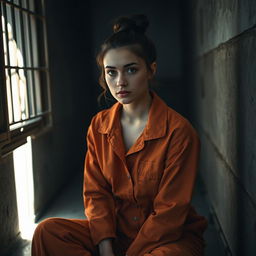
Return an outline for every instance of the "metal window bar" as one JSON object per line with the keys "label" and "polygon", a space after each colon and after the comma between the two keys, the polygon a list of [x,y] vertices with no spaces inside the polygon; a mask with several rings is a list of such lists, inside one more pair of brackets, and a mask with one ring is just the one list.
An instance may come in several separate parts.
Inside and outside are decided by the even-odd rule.
{"label": "metal window bar", "polygon": [[22,8],[28,9],[27,8],[27,4],[26,0],[21,0],[21,4]]}
{"label": "metal window bar", "polygon": [[[31,23],[31,20],[33,16],[31,15],[29,15],[28,18],[28,30],[29,40],[30,58],[31,58],[30,61],[32,67],[36,66],[35,65],[34,60],[33,44],[32,29]],[[33,94],[33,105],[34,115],[37,115],[38,112],[37,107],[35,84],[35,75],[34,71],[31,71],[32,77],[32,89],[31,87]],[[31,4],[29,0],[26,0],[27,4],[27,7],[30,11],[31,7]]]}
{"label": "metal window bar", "polygon": [[[15,23],[16,39],[15,37],[17,45],[17,47],[20,49],[22,56],[26,56],[25,55],[23,49],[24,45],[23,47],[22,39],[21,24],[20,10],[13,8],[13,15]],[[22,63],[19,63],[18,66],[24,66],[25,57],[24,57]]]}
{"label": "metal window bar", "polygon": [[11,69],[24,70],[40,71],[45,71],[45,73],[48,69],[49,68],[43,67],[25,67],[27,66],[21,67],[13,66],[5,65],[6,70],[7,69]]}
{"label": "metal window bar", "polygon": [[35,120],[41,120],[45,115],[51,113],[48,111],[44,111],[46,112],[43,112],[39,114],[36,116],[32,117],[22,120],[15,122],[14,121],[11,125],[11,129],[9,130],[13,130],[19,128],[23,128],[24,124],[28,124],[34,121]]}
{"label": "metal window bar", "polygon": [[23,13],[23,18],[24,24],[23,22],[24,28],[24,35],[26,43],[25,45],[26,47],[26,53],[27,53],[26,57],[27,63],[26,67],[31,67],[30,58],[31,60],[30,55],[29,42],[28,27],[28,17],[29,15],[27,13]]}
{"label": "metal window bar", "polygon": [[[6,5],[2,3],[3,17],[4,15],[5,25],[5,35],[6,43],[7,59],[7,60],[10,65],[10,60],[9,43],[8,29],[7,22],[8,24],[7,15]],[[11,76],[10,70],[9,68],[7,73],[8,73],[10,84],[6,86],[10,86],[10,89],[11,99],[13,96],[11,82],[10,80]],[[12,122],[14,118],[14,108],[12,100],[9,104],[10,104],[11,110]],[[8,116],[7,124],[9,125],[9,118]],[[6,80],[4,84],[6,85]]]}
{"label": "metal window bar", "polygon": [[[2,66],[3,68],[6,62],[7,64],[8,59],[7,58],[7,45],[8,47],[6,37],[7,32],[5,30],[5,19],[3,15],[1,15],[1,36],[2,44],[1,44],[3,48],[1,49],[3,54],[4,54],[3,58],[4,62],[3,61]],[[1,14],[2,12],[3,14],[3,8],[1,3],[0,5]]]}
{"label": "metal window bar", "polygon": [[13,125],[25,122],[31,120],[35,119],[39,117],[43,117],[45,115],[51,113],[48,111],[44,111],[46,112],[42,112],[36,116],[29,118],[24,119],[19,121],[13,122],[12,125]]}
{"label": "metal window bar", "polygon": [[[45,110],[46,108],[50,113],[51,111],[51,103],[50,86],[50,82],[49,69],[45,69],[43,73],[44,73],[43,79],[41,79],[42,83],[40,84],[46,84],[44,92],[45,92],[43,99],[44,99],[44,105],[43,109]],[[47,41],[46,24],[45,19],[43,19],[42,26],[43,27],[42,31],[43,35],[41,41],[43,42],[44,48],[43,50],[42,48],[44,59],[44,64],[47,68],[49,66],[48,63],[48,54]],[[45,17],[45,10],[44,1],[42,0],[40,0],[40,7],[36,7],[41,10],[42,15]],[[53,116],[49,115],[47,116],[49,125],[52,122],[51,117]]]}
{"label": "metal window bar", "polygon": [[27,5],[27,8],[23,7],[12,2],[8,1],[1,0],[1,2],[4,2],[5,4],[21,10],[22,11],[34,16],[35,16],[40,19],[44,19],[44,16],[40,14],[39,15],[36,11],[32,11],[29,7],[28,3],[30,2],[28,1],[26,1]]}
{"label": "metal window bar", "polygon": [[[3,40],[5,40],[5,45],[4,49],[6,52],[6,56],[5,60],[7,62],[3,64],[7,64],[11,63],[9,61],[9,56],[8,39],[8,35],[7,24],[6,15],[7,17],[6,10],[6,4],[5,6],[2,2],[1,4],[1,15],[2,13],[1,22],[1,26],[2,36],[4,36],[4,37]],[[3,26],[4,28],[4,35],[3,34]],[[4,21],[4,25],[3,23]]]}
{"label": "metal window bar", "polygon": [[[1,70],[0,71],[0,78],[3,82],[1,87],[0,85],[0,141],[2,141],[8,139],[7,136],[6,132],[8,129],[8,123],[6,123],[6,120],[8,120],[8,112],[6,107],[7,105],[7,98],[6,100],[7,90],[5,84],[5,70],[3,69]],[[0,66],[4,67],[4,62],[6,61],[7,57],[5,51],[6,53],[6,44],[4,47],[4,40],[6,40],[6,33],[4,34],[3,24],[2,22],[4,21],[1,16],[0,23],[0,41],[1,39],[3,43],[0,46]],[[2,13],[2,6],[0,6],[1,9],[0,9]]]}
{"label": "metal window bar", "polygon": [[[32,42],[31,25],[31,20],[29,16],[28,18],[28,29],[29,41],[30,57],[31,58],[30,61],[32,67],[34,67],[34,62],[33,47]],[[35,89],[34,85],[35,87],[35,83],[34,72],[32,71],[31,70],[32,74],[32,85],[31,90],[32,88],[33,102],[33,114],[36,115],[37,113],[36,104]],[[28,0],[27,0],[27,5],[29,9],[29,4]]]}

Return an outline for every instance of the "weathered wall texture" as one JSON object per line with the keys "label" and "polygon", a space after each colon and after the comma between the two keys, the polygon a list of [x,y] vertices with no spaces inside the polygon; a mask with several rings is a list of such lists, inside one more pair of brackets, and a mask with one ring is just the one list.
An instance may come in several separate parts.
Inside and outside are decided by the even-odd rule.
{"label": "weathered wall texture", "polygon": [[16,196],[15,186],[14,179],[14,173],[12,153],[1,160],[0,165],[0,242],[0,255],[4,255],[14,244],[17,240],[19,236],[18,217],[17,211]]}
{"label": "weathered wall texture", "polygon": [[202,151],[200,172],[204,179],[208,193],[208,197],[221,227],[227,243],[233,255],[256,255],[256,156],[256,54],[256,1],[247,1],[195,0],[192,7],[193,12],[195,43],[195,55],[193,60],[195,68],[194,85],[191,89],[194,122],[196,123],[202,142]]}

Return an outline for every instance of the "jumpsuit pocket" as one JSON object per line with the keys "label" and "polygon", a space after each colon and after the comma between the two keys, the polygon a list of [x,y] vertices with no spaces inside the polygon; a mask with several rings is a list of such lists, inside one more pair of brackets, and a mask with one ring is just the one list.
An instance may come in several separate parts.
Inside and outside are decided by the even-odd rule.
{"label": "jumpsuit pocket", "polygon": [[150,180],[154,181],[159,179],[160,177],[160,167],[158,163],[151,161],[142,161],[139,163],[138,174],[138,180],[142,182],[143,181],[147,180],[148,181]]}

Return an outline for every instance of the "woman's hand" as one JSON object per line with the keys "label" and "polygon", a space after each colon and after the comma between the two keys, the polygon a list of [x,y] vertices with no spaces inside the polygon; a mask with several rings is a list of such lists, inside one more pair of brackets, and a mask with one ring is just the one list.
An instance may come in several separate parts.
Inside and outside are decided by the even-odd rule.
{"label": "woman's hand", "polygon": [[100,256],[114,256],[112,245],[112,240],[113,239],[110,238],[102,240],[99,244],[99,248]]}

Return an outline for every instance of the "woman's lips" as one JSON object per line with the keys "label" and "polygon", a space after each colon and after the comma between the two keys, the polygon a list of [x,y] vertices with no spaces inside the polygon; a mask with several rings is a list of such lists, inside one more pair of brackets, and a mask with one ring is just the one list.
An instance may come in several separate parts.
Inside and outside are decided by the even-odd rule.
{"label": "woman's lips", "polygon": [[129,96],[127,95],[131,92],[127,91],[121,91],[117,93],[119,97],[124,97]]}

